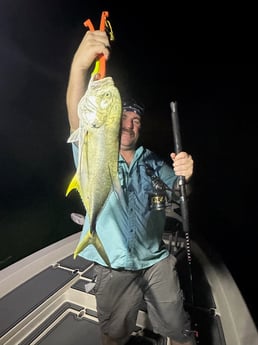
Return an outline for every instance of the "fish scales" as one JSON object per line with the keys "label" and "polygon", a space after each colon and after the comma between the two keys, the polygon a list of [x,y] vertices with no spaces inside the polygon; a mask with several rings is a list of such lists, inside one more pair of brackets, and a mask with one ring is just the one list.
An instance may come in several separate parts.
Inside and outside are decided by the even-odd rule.
{"label": "fish scales", "polygon": [[96,231],[96,224],[97,218],[102,209],[109,194],[112,189],[117,190],[120,188],[118,177],[118,162],[120,138],[120,128],[122,109],[120,94],[111,77],[108,77],[98,80],[91,79],[85,94],[80,101],[78,106],[79,128],[69,136],[68,142],[78,142],[78,164],[76,172],[67,189],[66,196],[75,188],[79,193],[89,218],[90,225],[86,234],[78,244],[74,252],[74,258],[86,247],[90,244],[94,245],[101,256],[108,266],[111,266],[108,257]]}

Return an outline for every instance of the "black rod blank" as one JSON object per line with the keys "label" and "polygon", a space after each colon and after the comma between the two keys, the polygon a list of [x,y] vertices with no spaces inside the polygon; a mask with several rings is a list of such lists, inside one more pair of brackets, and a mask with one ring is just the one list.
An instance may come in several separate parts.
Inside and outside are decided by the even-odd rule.
{"label": "black rod blank", "polygon": [[[189,220],[188,207],[186,191],[186,187],[185,186],[186,182],[184,176],[179,176],[180,198],[180,205],[182,220],[182,225],[186,240],[186,251],[189,270],[189,276],[191,296],[191,303],[194,304],[192,274],[191,263],[192,265],[191,251],[189,231]],[[174,139],[175,153],[177,154],[182,151],[182,146],[180,130],[178,115],[177,104],[176,102],[170,102],[171,109],[171,113],[173,132]]]}

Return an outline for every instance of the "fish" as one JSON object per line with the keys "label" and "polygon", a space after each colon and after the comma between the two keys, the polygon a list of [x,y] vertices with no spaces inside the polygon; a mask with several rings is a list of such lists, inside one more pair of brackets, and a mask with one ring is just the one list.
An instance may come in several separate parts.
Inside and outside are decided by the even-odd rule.
{"label": "fish", "polygon": [[107,254],[96,231],[96,226],[97,218],[106,202],[109,193],[113,190],[119,195],[121,187],[118,176],[118,164],[120,141],[120,133],[122,110],[122,103],[120,93],[114,82],[113,78],[109,76],[99,79],[94,79],[92,75],[88,87],[84,95],[79,102],[78,107],[79,127],[68,137],[67,143],[77,142],[78,146],[78,164],[75,174],[70,182],[66,191],[66,196],[74,189],[78,191],[87,214],[89,218],[89,228],[85,235],[79,242],[74,252],[74,260],[78,254],[90,244],[94,245],[99,254],[107,265],[110,266],[110,262]]}

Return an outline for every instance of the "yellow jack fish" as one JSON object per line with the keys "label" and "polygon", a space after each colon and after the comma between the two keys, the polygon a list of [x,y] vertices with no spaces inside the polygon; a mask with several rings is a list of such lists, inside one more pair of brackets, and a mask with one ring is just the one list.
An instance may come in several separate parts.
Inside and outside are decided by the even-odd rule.
{"label": "yellow jack fish", "polygon": [[121,188],[118,179],[118,162],[120,139],[120,126],[122,110],[121,99],[120,94],[111,77],[107,77],[96,80],[92,76],[85,94],[80,101],[78,105],[79,128],[70,135],[67,142],[78,142],[78,164],[76,172],[69,185],[66,192],[66,197],[74,188],[78,191],[89,218],[89,228],[86,234],[78,244],[74,252],[74,258],[86,247],[90,244],[94,245],[100,255],[107,265],[110,266],[110,261],[96,231],[96,224],[97,218],[111,190]]}

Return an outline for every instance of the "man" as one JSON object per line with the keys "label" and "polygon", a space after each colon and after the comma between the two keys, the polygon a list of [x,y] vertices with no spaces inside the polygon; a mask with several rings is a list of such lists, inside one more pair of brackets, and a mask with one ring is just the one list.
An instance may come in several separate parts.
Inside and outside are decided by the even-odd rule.
{"label": "man", "polygon": [[[176,190],[177,182],[177,176],[184,176],[187,183],[193,174],[193,158],[185,152],[171,153],[173,167],[168,166],[152,152],[142,146],[137,147],[141,126],[141,119],[144,114],[143,107],[132,100],[124,101],[121,128],[121,136],[118,174],[123,192],[122,200],[117,200],[113,191],[97,220],[97,232],[100,237],[111,263],[112,270],[107,266],[93,246],[86,247],[79,255],[94,262],[94,268],[96,275],[95,293],[103,345],[124,345],[135,328],[138,311],[144,299],[146,304],[148,316],[155,332],[169,338],[172,345],[193,345],[195,341],[190,331],[191,327],[189,316],[183,309],[183,295],[175,268],[176,258],[168,252],[162,240],[165,223],[165,210],[150,209],[149,196],[153,191],[153,185],[150,172],[172,189]],[[93,32],[87,31],[74,56],[71,67],[67,93],[67,103],[68,115],[71,131],[77,130],[79,124],[77,106],[87,87],[87,72],[97,57],[102,53],[108,60],[109,54],[109,41],[106,33],[98,30]],[[82,233],[82,237],[87,229],[88,221],[87,216]],[[169,197],[175,197],[176,193],[172,192]],[[76,147],[74,146],[75,158],[76,162]]]}

